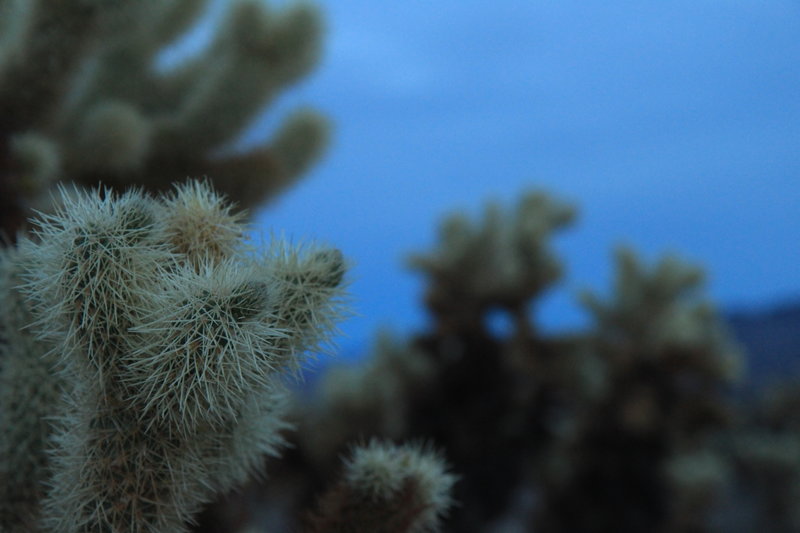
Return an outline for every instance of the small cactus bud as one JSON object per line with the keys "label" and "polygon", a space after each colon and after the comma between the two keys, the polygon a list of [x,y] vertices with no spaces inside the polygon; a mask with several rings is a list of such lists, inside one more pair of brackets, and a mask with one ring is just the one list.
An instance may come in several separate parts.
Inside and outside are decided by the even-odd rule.
{"label": "small cactus bud", "polygon": [[451,505],[450,492],[456,478],[447,472],[444,464],[437,454],[421,446],[397,446],[373,440],[368,445],[356,448],[346,462],[343,480],[323,497],[318,514],[312,518],[310,532],[329,533],[342,532],[417,533],[439,531],[441,519]]}

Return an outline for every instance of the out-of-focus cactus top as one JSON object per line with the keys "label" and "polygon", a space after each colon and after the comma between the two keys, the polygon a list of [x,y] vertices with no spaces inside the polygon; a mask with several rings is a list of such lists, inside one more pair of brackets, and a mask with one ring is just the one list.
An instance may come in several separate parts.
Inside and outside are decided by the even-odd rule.
{"label": "out-of-focus cactus top", "polygon": [[540,192],[534,192],[523,196],[513,212],[505,215],[498,206],[490,204],[486,209],[482,220],[476,223],[461,215],[453,215],[445,220],[440,230],[438,248],[431,253],[415,255],[411,259],[411,267],[423,271],[431,280],[426,299],[429,308],[445,328],[473,327],[480,323],[480,316],[492,307],[502,308],[514,314],[524,314],[524,307],[545,288],[560,278],[562,271],[561,264],[549,248],[549,240],[552,232],[569,224],[575,216],[571,207]]}
{"label": "out-of-focus cactus top", "polygon": [[719,318],[713,305],[702,297],[701,292],[704,276],[702,269],[687,263],[675,256],[667,255],[651,268],[645,266],[632,250],[621,247],[616,254],[617,269],[613,297],[606,302],[591,292],[584,292],[581,296],[582,302],[596,320],[598,341],[621,357],[635,353],[646,359],[672,359],[673,366],[683,367],[687,364],[706,375],[728,380],[738,378],[742,371],[742,358],[740,350]]}
{"label": "out-of-focus cactus top", "polygon": [[168,190],[173,182],[191,176],[209,176],[215,188],[245,208],[257,205],[290,183],[318,157],[327,139],[327,122],[312,110],[300,109],[286,118],[269,143],[241,153],[227,147],[258,112],[286,87],[305,75],[318,60],[322,30],[317,9],[305,3],[274,10],[255,0],[234,0],[208,49],[166,73],[154,68],[158,53],[193,26],[205,8],[207,0],[120,1],[116,0],[0,0],[0,214],[0,231],[12,240],[32,207],[46,208],[52,183],[67,180],[87,187],[101,182],[114,188],[135,183],[151,190]]}

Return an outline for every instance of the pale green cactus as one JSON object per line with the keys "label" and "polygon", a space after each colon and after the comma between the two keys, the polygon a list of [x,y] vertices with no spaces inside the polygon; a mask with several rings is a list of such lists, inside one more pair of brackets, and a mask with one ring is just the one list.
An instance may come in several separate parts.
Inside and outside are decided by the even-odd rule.
{"label": "pale green cactus", "polygon": [[[226,203],[204,183],[189,182],[164,199],[154,199],[136,191],[118,195],[107,190],[65,197],[61,210],[38,219],[32,240],[21,241],[19,259],[5,259],[2,272],[22,267],[23,289],[39,339],[32,339],[29,330],[7,340],[10,354],[46,343],[58,359],[56,378],[63,382],[64,397],[53,413],[51,475],[38,481],[49,486],[42,508],[42,531],[182,531],[197,510],[217,492],[230,490],[256,470],[264,454],[276,454],[283,441],[285,403],[280,375],[297,366],[302,354],[326,338],[338,314],[345,264],[339,251],[320,248],[303,251],[278,243],[265,253],[255,254],[240,242],[246,228]],[[25,367],[48,365],[39,348],[5,359],[4,380],[19,376]],[[42,420],[34,409],[28,418],[18,416],[5,393],[3,411],[13,418],[3,439],[12,439]],[[13,466],[3,457],[4,474],[10,483]],[[17,443],[4,441],[2,450],[11,450]]]}

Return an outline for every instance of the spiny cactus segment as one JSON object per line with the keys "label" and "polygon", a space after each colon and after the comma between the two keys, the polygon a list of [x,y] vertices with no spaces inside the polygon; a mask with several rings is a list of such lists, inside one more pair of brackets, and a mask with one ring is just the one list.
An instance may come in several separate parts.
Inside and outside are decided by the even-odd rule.
{"label": "spiny cactus segment", "polygon": [[[345,266],[341,253],[323,248],[304,250],[277,243],[267,252],[256,254],[241,242],[247,228],[228,203],[204,182],[187,182],[165,197],[153,198],[135,190],[120,194],[107,190],[63,193],[59,211],[39,218],[32,238],[23,240],[14,256],[3,260],[3,272],[19,271],[19,284],[2,284],[31,310],[32,325],[20,339],[9,338],[9,343],[32,343],[59,360],[50,364],[63,389],[63,401],[29,413],[32,420],[53,416],[50,474],[38,484],[50,487],[43,500],[41,526],[48,531],[182,531],[203,502],[243,481],[258,465],[263,454],[276,454],[281,444],[285,406],[280,376],[286,368],[296,368],[303,354],[325,340],[339,313]],[[38,352],[10,349],[3,366],[32,367]],[[30,422],[11,409],[12,424]],[[14,466],[3,460],[4,477]],[[4,371],[4,378],[20,374]]]}

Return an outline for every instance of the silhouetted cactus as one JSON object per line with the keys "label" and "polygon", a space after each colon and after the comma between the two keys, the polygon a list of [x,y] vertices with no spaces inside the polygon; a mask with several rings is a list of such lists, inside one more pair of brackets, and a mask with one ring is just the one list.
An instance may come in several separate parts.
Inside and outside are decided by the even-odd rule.
{"label": "silhouetted cactus", "polygon": [[[603,394],[584,406],[570,437],[563,445],[565,469],[552,481],[540,523],[544,531],[571,531],[580,532],[663,530],[672,531],[708,531],[710,507],[726,486],[727,457],[719,443],[720,432],[731,422],[730,384],[739,375],[740,352],[709,303],[701,299],[702,270],[669,255],[650,268],[642,264],[631,250],[621,249],[617,254],[617,269],[614,290],[605,301],[588,292],[581,296],[596,325],[589,333],[589,345],[599,358],[605,382]],[[571,511],[576,505],[585,510],[580,515]]]}

